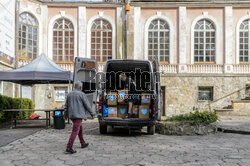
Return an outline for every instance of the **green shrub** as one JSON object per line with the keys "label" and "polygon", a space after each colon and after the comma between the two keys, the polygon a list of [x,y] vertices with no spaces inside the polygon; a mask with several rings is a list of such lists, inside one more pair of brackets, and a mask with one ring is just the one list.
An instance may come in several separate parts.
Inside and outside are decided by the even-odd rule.
{"label": "green shrub", "polygon": [[[9,121],[11,117],[9,112],[3,112],[4,109],[21,109],[21,98],[13,98],[1,95],[0,96],[0,121],[2,122]],[[22,101],[22,108],[25,109],[34,109],[35,107],[34,103],[29,99],[23,98]],[[24,111],[23,114],[23,118],[25,119],[29,119],[30,115],[33,114],[33,111]],[[17,117],[19,118],[21,117],[21,113],[19,112],[17,112]]]}
{"label": "green shrub", "polygon": [[166,121],[174,121],[183,122],[187,122],[195,124],[209,124],[217,121],[218,120],[218,116],[215,113],[207,111],[202,112],[196,111],[193,113],[192,113],[181,115],[174,116],[167,119]]}

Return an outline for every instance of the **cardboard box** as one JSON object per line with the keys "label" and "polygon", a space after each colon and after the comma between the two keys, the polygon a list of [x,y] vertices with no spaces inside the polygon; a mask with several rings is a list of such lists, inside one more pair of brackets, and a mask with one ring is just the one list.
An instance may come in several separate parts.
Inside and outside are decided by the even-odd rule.
{"label": "cardboard box", "polygon": [[108,117],[117,117],[117,107],[108,107]]}
{"label": "cardboard box", "polygon": [[117,92],[111,92],[107,94],[107,105],[110,106],[116,106],[117,104]]}
{"label": "cardboard box", "polygon": [[151,95],[150,94],[142,93],[141,96],[141,103],[142,105],[146,105],[151,103]]}
{"label": "cardboard box", "polygon": [[117,109],[118,107],[117,113],[117,117],[125,117],[127,114],[128,113],[128,109],[127,105],[118,105]]}
{"label": "cardboard box", "polygon": [[149,107],[148,105],[140,105],[139,108],[139,118],[146,119],[150,118],[149,117],[149,110],[150,112]]}
{"label": "cardboard box", "polygon": [[127,90],[118,90],[118,103],[125,103],[125,99],[127,99],[128,95],[127,97],[128,93],[127,95]]}

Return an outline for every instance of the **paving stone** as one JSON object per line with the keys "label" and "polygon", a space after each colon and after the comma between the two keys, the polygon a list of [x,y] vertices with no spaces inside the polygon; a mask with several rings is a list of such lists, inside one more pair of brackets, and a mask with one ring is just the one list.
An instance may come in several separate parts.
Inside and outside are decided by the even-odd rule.
{"label": "paving stone", "polygon": [[111,133],[106,135],[101,135],[98,133],[97,122],[88,121],[83,123],[85,141],[90,143],[89,147],[81,150],[78,138],[76,140],[74,147],[77,153],[72,155],[65,154],[66,145],[69,137],[71,128],[67,126],[66,129],[61,130],[49,129],[39,131],[34,134],[11,143],[0,148],[0,166],[25,165],[45,165],[52,166],[87,165],[134,165],[153,165],[161,166],[159,165],[189,165],[193,166],[198,165],[212,166],[223,165],[250,165],[250,135],[228,134],[225,133],[205,136],[169,136],[156,134],[154,135],[148,135],[143,132],[136,132],[130,135],[123,131],[119,132],[118,130],[110,130]]}

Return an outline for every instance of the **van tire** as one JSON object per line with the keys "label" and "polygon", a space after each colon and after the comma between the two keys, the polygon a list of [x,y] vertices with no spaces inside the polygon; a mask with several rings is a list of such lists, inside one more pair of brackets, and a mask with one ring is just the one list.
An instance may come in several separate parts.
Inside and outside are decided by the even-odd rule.
{"label": "van tire", "polygon": [[151,126],[147,126],[147,133],[151,135],[154,135],[155,133],[155,125]]}
{"label": "van tire", "polygon": [[101,125],[100,123],[99,128],[99,130],[101,134],[107,134],[107,125]]}

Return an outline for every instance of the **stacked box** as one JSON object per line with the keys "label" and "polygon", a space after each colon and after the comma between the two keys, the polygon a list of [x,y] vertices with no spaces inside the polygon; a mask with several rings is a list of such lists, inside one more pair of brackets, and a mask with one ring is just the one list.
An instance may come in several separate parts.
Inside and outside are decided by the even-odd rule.
{"label": "stacked box", "polygon": [[144,105],[149,105],[151,103],[151,99],[150,94],[144,93],[142,93],[141,96],[141,104]]}
{"label": "stacked box", "polygon": [[107,94],[107,105],[110,106],[116,106],[117,104],[117,92],[111,92]]}
{"label": "stacked box", "polygon": [[122,118],[126,116],[128,112],[128,110],[127,105],[118,105],[117,109],[118,107],[117,113],[117,117],[121,117]]}
{"label": "stacked box", "polygon": [[118,90],[118,103],[123,104],[125,103],[125,99],[127,98],[127,90]]}
{"label": "stacked box", "polygon": [[108,117],[117,117],[117,107],[108,107]]}
{"label": "stacked box", "polygon": [[139,118],[144,119],[148,119],[149,117],[149,106],[147,105],[140,105],[139,108]]}

